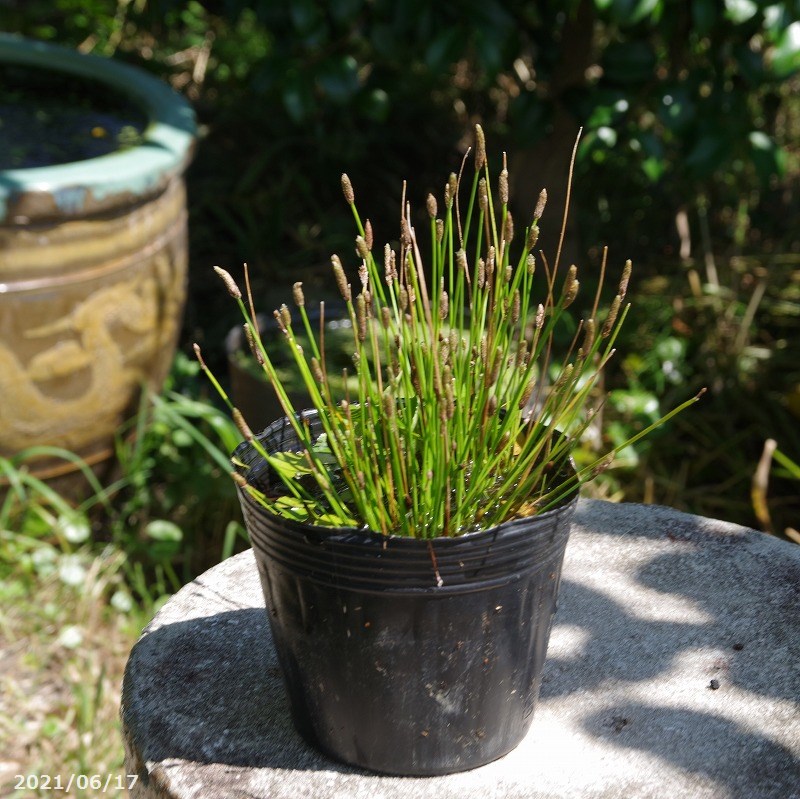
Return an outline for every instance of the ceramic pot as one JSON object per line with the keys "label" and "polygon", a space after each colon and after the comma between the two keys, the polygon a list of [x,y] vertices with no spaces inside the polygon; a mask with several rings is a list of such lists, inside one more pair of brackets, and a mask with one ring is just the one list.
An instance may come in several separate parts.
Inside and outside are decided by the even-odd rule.
{"label": "ceramic pot", "polygon": [[[195,136],[194,114],[188,104],[168,86],[139,69],[110,60],[12,36],[0,35],[0,69],[13,76],[26,104],[25,80],[33,85],[64,80],[78,96],[97,97],[97,103],[124,103],[142,123],[139,144],[100,156],[49,165],[0,169],[0,397],[0,456],[9,457],[28,447],[51,446],[74,451],[90,464],[101,463],[113,453],[115,432],[137,407],[142,384],[158,390],[170,367],[182,318],[187,269],[187,213],[183,175],[192,155]],[[45,479],[76,467],[44,458],[33,470]],[[104,135],[105,128],[96,123],[88,135]],[[30,104],[44,102],[36,92],[31,92]],[[44,135],[57,138],[60,132],[49,128]]]}

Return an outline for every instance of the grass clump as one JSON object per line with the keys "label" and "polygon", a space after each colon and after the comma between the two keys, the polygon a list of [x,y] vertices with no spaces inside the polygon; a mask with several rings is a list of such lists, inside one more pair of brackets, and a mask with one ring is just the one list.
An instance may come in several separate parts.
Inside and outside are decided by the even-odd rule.
{"label": "grass clump", "polygon": [[[545,190],[519,236],[508,207],[508,174],[504,157],[495,193],[482,131],[476,128],[475,173],[467,190],[462,175],[451,174],[444,187],[442,211],[432,194],[427,199],[429,237],[423,246],[403,187],[399,243],[375,257],[372,225],[359,214],[351,181],[343,174],[342,189],[357,226],[358,290],[354,291],[339,256],[332,256],[333,275],[353,326],[352,351],[358,390],[335,397],[326,367],[324,327],[314,336],[301,283],[294,284],[294,312],[285,304],[273,313],[318,416],[323,435],[312,434],[308,421],[295,410],[257,329],[248,280],[245,297],[229,273],[216,268],[244,315],[246,336],[302,445],[301,453],[267,453],[213,376],[212,380],[229,403],[240,428],[280,478],[287,492],[269,496],[249,480],[241,463],[235,475],[241,486],[274,512],[292,519],[325,525],[365,527],[383,534],[428,538],[458,535],[552,508],[609,465],[614,455],[696,400],[696,396],[576,472],[570,455],[604,400],[595,391],[628,310],[625,300],[632,265],[626,261],[613,299],[600,307],[606,260],[589,316],[577,319],[570,310],[580,289],[577,267],[559,271],[561,243],[553,261],[535,250],[547,196]],[[304,332],[309,345],[299,345],[297,329]]]}

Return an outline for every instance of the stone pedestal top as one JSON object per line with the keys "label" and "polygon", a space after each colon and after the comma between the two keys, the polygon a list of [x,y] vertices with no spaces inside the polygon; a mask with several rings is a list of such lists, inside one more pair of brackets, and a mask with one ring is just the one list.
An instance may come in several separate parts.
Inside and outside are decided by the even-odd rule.
{"label": "stone pedestal top", "polygon": [[553,629],[540,699],[530,733],[513,753],[480,769],[445,777],[403,778],[374,775],[329,760],[306,745],[293,728],[271,640],[255,562],[250,551],[227,560],[182,589],[157,614],[133,650],[126,670],[122,709],[127,772],[140,774],[132,799],[302,799],[554,799],[568,798],[800,799],[800,548],[748,529],[659,507],[581,500],[567,551],[558,611]]}

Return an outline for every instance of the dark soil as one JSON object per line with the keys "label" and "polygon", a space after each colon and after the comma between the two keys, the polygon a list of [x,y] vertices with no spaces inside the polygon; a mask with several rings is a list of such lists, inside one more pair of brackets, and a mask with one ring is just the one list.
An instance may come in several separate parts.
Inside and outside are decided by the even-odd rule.
{"label": "dark soil", "polygon": [[148,121],[142,112],[112,89],[100,83],[39,68],[0,64],[0,170],[50,166],[93,158],[135,146],[140,143]]}

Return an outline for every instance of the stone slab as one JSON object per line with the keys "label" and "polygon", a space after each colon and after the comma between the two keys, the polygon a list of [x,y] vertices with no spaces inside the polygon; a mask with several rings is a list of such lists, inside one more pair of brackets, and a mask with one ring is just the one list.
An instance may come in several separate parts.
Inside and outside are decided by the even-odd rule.
{"label": "stone slab", "polygon": [[565,561],[560,603],[553,630],[540,700],[529,735],[512,754],[479,769],[446,777],[406,778],[374,775],[331,761],[307,746],[293,729],[270,636],[256,568],[251,551],[227,560],[182,589],[157,614],[133,650],[126,670],[122,710],[127,772],[141,776],[131,795],[133,799],[302,799],[600,799],[624,797],[635,799],[800,799],[800,548],[752,530],[659,507],[581,500]]}

